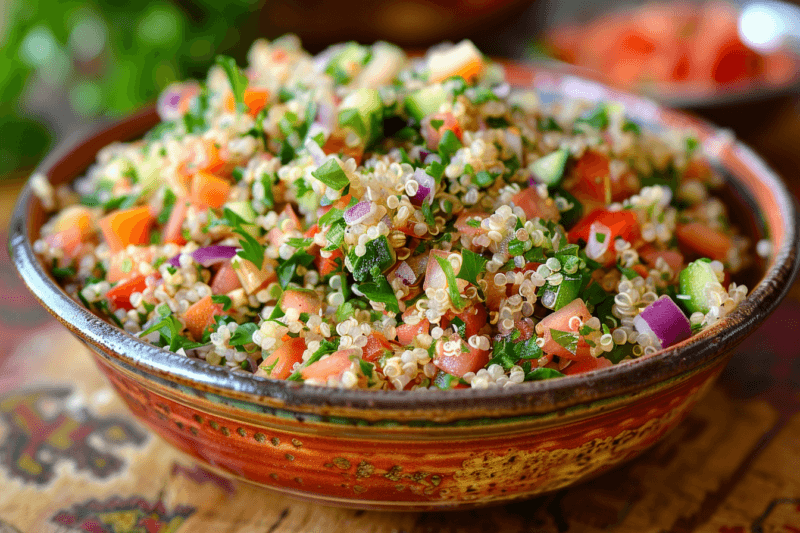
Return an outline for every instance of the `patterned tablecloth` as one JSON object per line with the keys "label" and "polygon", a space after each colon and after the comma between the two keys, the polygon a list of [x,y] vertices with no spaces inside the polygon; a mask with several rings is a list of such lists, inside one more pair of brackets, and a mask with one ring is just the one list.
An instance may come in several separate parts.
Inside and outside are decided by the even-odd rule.
{"label": "patterned tablecloth", "polygon": [[[502,507],[457,513],[380,513],[337,509],[295,501],[243,483],[219,477],[179,454],[135,421],[98,372],[84,347],[42,309],[22,286],[3,249],[0,266],[0,533],[22,532],[65,533],[79,530],[94,533],[294,532],[335,533],[521,532],[706,533],[800,533],[800,345],[795,336],[800,329],[800,286],[795,286],[787,299],[758,332],[743,343],[715,387],[684,422],[661,443],[633,462],[587,483],[543,497]],[[796,139],[798,127],[781,123],[759,137],[785,170],[793,158],[780,157],[788,139]],[[16,187],[5,185],[0,192],[0,228],[4,228]]]}

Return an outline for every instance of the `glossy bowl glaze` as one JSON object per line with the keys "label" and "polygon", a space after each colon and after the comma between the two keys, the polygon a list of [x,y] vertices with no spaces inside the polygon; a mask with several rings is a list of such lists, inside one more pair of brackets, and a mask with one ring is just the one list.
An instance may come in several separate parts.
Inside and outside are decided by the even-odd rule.
{"label": "glossy bowl glaze", "polygon": [[[538,87],[545,99],[574,98],[622,101],[631,116],[647,127],[694,127],[711,159],[728,175],[733,196],[756,216],[735,217],[737,221],[751,218],[774,249],[746,300],[734,313],[712,328],[665,351],[594,372],[499,390],[422,391],[413,393],[349,391],[250,377],[171,353],[142,342],[91,314],[61,290],[31,251],[45,215],[29,184],[20,196],[10,229],[10,252],[23,280],[47,310],[90,347],[98,365],[137,417],[171,444],[222,472],[293,496],[343,506],[382,509],[450,509],[495,504],[558,489],[598,474],[638,455],[680,422],[721,371],[733,348],[762,322],[783,297],[799,269],[795,205],[783,184],[757,156],[726,133],[688,116],[663,109],[651,101],[617,92],[567,73],[504,62],[511,84]],[[39,170],[57,185],[79,176],[93,162],[99,148],[113,141],[135,139],[156,123],[158,117],[151,108],[122,121],[73,148],[48,159]]]}

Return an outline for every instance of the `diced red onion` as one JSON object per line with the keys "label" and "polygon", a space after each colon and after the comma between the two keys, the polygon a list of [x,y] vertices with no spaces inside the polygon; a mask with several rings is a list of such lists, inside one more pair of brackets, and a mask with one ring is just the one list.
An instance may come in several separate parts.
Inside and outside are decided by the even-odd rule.
{"label": "diced red onion", "polygon": [[509,84],[504,82],[492,88],[492,92],[499,98],[503,99],[509,96],[511,89]]}
{"label": "diced red onion", "polygon": [[421,159],[419,160],[424,162],[426,158],[432,153],[426,150],[420,150],[419,153],[419,158]]}
{"label": "diced red onion", "polygon": [[515,131],[509,130],[505,130],[505,138],[506,142],[509,147],[515,154],[520,162],[523,160],[523,149],[522,140],[520,134]]}
{"label": "diced red onion", "polygon": [[316,122],[325,127],[328,133],[332,132],[335,128],[337,119],[334,106],[329,100],[323,100],[318,104]]}
{"label": "diced red onion", "polygon": [[307,139],[305,143],[305,147],[311,156],[313,161],[317,166],[321,166],[327,160],[327,156],[318,144],[312,139]]}
{"label": "diced red onion", "polygon": [[363,201],[346,210],[343,216],[345,222],[349,225],[355,225],[362,221],[372,212],[373,204],[367,201]]}
{"label": "diced red onion", "polygon": [[[438,154],[432,153],[428,153],[422,160],[425,165],[428,165],[434,162],[436,162],[441,163],[441,158]],[[422,151],[421,153],[421,158],[422,156]]]}
{"label": "diced red onion", "polygon": [[397,278],[401,279],[404,285],[411,286],[415,284],[417,280],[417,275],[411,267],[406,261],[401,261],[394,273]]}
{"label": "diced red onion", "polygon": [[417,168],[412,176],[412,177],[419,185],[416,194],[410,199],[412,204],[417,205],[421,205],[426,202],[430,205],[433,201],[436,185],[435,179],[421,168]]}
{"label": "diced red onion", "polygon": [[669,296],[664,295],[650,305],[640,314],[634,317],[634,326],[640,334],[651,334],[657,342],[657,349],[663,349],[691,337],[691,327],[690,322],[677,305]]}
{"label": "diced red onion", "polygon": [[[205,267],[231,259],[236,255],[237,247],[233,246],[219,245],[213,245],[196,250],[191,255],[195,261]],[[180,253],[169,260],[168,264],[175,267],[180,267]]]}
{"label": "diced red onion", "polygon": [[156,107],[159,117],[164,121],[173,121],[180,118],[185,110],[181,104],[186,99],[190,98],[199,92],[199,87],[196,82],[187,82],[183,83],[172,83],[161,93],[158,99]]}
{"label": "diced red onion", "polygon": [[[590,259],[599,260],[606,252],[609,248],[612,238],[612,231],[605,225],[598,222],[593,222],[590,227],[589,235],[586,247],[586,254]],[[604,235],[602,242],[597,238],[598,235]]]}

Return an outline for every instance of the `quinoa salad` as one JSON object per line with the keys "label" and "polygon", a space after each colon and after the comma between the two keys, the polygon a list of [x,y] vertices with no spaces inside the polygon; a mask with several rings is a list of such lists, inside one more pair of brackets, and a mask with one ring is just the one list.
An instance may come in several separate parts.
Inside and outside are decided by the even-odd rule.
{"label": "quinoa salad", "polygon": [[482,56],[470,41],[441,45],[418,57],[411,57],[388,43],[335,45],[315,56],[304,51],[295,36],[253,43],[244,70],[231,58],[219,56],[205,80],[172,84],[160,97],[156,108],[162,121],[140,140],[106,146],[83,177],[54,191],[42,175],[32,177],[32,186],[51,215],[33,249],[71,297],[132,335],[177,354],[255,376],[336,387],[393,390],[511,387],[526,382],[583,373],[654,353],[682,341],[728,315],[746,296],[747,288],[730,280],[750,262],[749,242],[730,222],[725,204],[713,193],[724,181],[704,159],[692,131],[652,132],[627,118],[621,104],[562,101],[546,104],[534,88],[509,87],[502,66]]}

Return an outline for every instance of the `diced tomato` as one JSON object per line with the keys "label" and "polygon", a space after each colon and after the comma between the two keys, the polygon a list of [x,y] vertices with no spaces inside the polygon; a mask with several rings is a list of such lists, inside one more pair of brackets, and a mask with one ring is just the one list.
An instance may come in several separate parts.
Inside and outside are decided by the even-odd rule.
{"label": "diced tomato", "polygon": [[183,198],[178,198],[173,206],[170,216],[164,228],[162,235],[162,243],[173,243],[181,246],[187,243],[182,233],[182,229],[183,223],[188,213],[189,205],[187,201]]}
{"label": "diced tomato", "polygon": [[391,345],[385,337],[384,335],[378,332],[374,332],[367,337],[367,344],[362,349],[362,359],[375,364],[388,350],[391,350]]}
{"label": "diced tomato", "polygon": [[[448,130],[452,131],[459,140],[461,140],[463,133],[460,125],[452,113],[448,112],[444,113],[438,113],[430,116],[430,120],[425,120],[425,126],[422,131],[422,135],[426,139],[428,150],[436,151],[443,135]],[[437,121],[443,122],[440,126],[434,127],[430,122]]]}
{"label": "diced tomato", "polygon": [[123,250],[130,244],[140,245],[149,243],[149,233],[154,220],[148,206],[142,206],[113,212],[101,219],[98,223],[102,231],[110,250],[116,252]]}
{"label": "diced tomato", "polygon": [[259,370],[256,374],[264,377],[268,377],[274,379],[286,379],[291,375],[293,366],[297,363],[302,362],[302,356],[307,347],[304,339],[302,337],[290,338],[286,340],[266,358],[259,366]]}
{"label": "diced tomato", "polygon": [[122,280],[140,275],[139,266],[142,263],[151,263],[153,258],[153,251],[148,247],[138,247],[130,253],[126,249],[116,253],[110,258],[105,279],[111,283],[116,283]]}
{"label": "diced tomato", "polygon": [[576,243],[579,239],[588,242],[591,227],[593,223],[597,222],[607,227],[611,230],[611,242],[619,237],[629,242],[632,242],[640,237],[640,228],[638,220],[635,213],[630,210],[611,211],[604,209],[600,209],[592,212],[580,220],[568,233],[569,242]]}
{"label": "diced tomato", "polygon": [[694,222],[686,224],[679,224],[676,228],[676,236],[680,245],[684,248],[700,256],[722,261],[727,260],[727,255],[732,246],[732,241],[730,237],[723,233],[708,227],[700,222]]}
{"label": "diced tomato", "polygon": [[544,318],[536,325],[536,330],[540,331],[544,340],[543,351],[551,355],[557,355],[565,359],[577,359],[588,354],[589,347],[581,338],[578,342],[576,353],[572,353],[552,338],[550,329],[565,332],[578,333],[577,321],[570,320],[577,315],[584,323],[592,317],[582,299],[577,299]]}
{"label": "diced tomato", "polygon": [[627,174],[616,178],[611,177],[609,168],[610,162],[609,157],[593,150],[586,150],[576,163],[573,169],[574,176],[578,179],[567,188],[577,197],[588,199],[605,204],[623,199],[636,191],[630,185]]}
{"label": "diced tomato", "polygon": [[[248,87],[244,92],[243,97],[245,106],[248,108],[248,114],[254,118],[264,108],[269,101],[270,95],[269,91],[263,88]],[[236,104],[234,96],[229,90],[226,94],[223,102],[225,111],[232,113],[236,111]]]}
{"label": "diced tomato", "polygon": [[[465,211],[459,215],[455,223],[455,228],[461,235],[476,236],[487,231],[480,227],[480,222],[484,219],[490,216],[488,213],[484,213],[471,211]],[[470,221],[477,221],[478,224],[476,228],[475,222],[472,222],[473,225],[468,225]]]}
{"label": "diced tomato", "polygon": [[79,227],[71,227],[45,237],[44,240],[51,248],[57,248],[63,251],[65,260],[71,260],[78,257],[82,248],[83,240],[83,235]]}
{"label": "diced tomato", "polygon": [[192,203],[197,206],[203,208],[221,208],[228,199],[231,187],[230,183],[226,180],[215,176],[206,172],[199,172],[194,175],[191,183],[190,198]]}
{"label": "diced tomato", "polygon": [[295,309],[300,313],[317,314],[322,307],[322,302],[319,296],[315,291],[308,289],[286,289],[281,296],[280,301],[280,306],[285,312],[289,309]]}
{"label": "diced tomato", "polygon": [[547,220],[559,221],[560,217],[560,213],[552,198],[542,198],[534,187],[528,187],[523,189],[512,197],[511,200],[514,204],[522,208],[528,220],[536,217]]}
{"label": "diced tomato", "polygon": [[479,302],[457,314],[450,311],[442,318],[441,324],[442,328],[447,328],[452,322],[453,318],[457,317],[464,322],[464,327],[465,333],[464,338],[468,339],[479,332],[487,322],[487,313],[483,304]]}
{"label": "diced tomato", "polygon": [[302,231],[302,224],[299,218],[294,211],[291,205],[287,204],[279,216],[275,228],[271,229],[267,234],[267,240],[272,244],[279,247],[285,241],[285,235],[291,230]]}
{"label": "diced tomato", "polygon": [[146,287],[146,276],[140,275],[129,280],[119,284],[110,289],[106,294],[106,298],[109,300],[112,310],[119,309],[131,310],[133,307],[130,303],[130,296],[135,292],[143,292]]}
{"label": "diced tomato", "polygon": [[192,335],[195,340],[200,339],[207,328],[214,325],[214,316],[218,316],[223,314],[223,308],[222,304],[214,304],[210,295],[199,300],[190,306],[186,311],[183,316],[184,321],[187,329]]}
{"label": "diced tomato", "polygon": [[[471,347],[465,341],[461,340],[461,351],[451,356],[445,355],[444,350],[445,341],[441,338],[436,345],[436,354],[433,361],[435,366],[448,373],[458,377],[463,377],[466,373],[475,372],[486,366],[490,358],[491,350],[483,350]],[[456,335],[450,339],[456,340],[460,340]]]}
{"label": "diced tomato", "polygon": [[670,268],[675,276],[677,276],[683,268],[684,262],[684,257],[680,252],[672,250],[658,250],[653,245],[648,244],[639,249],[639,254],[642,259],[650,265],[654,266],[658,258],[662,258]]}
{"label": "diced tomato", "polygon": [[[427,319],[423,318],[418,324],[411,325],[403,323],[399,324],[396,328],[397,341],[403,346],[411,345],[414,339],[419,335],[429,333],[430,323]],[[414,308],[409,308],[403,313],[402,318],[405,320],[408,316],[414,312]]]}
{"label": "diced tomato", "polygon": [[304,380],[312,379],[325,382],[328,378],[339,376],[352,365],[351,356],[358,356],[358,349],[349,348],[335,352],[329,356],[306,367],[301,370],[301,375]]}
{"label": "diced tomato", "polygon": [[341,155],[343,160],[349,158],[355,159],[356,163],[360,165],[363,157],[365,148],[363,144],[359,144],[355,146],[349,146],[345,141],[346,137],[338,132],[333,132],[328,138],[322,148],[323,152],[327,154]]}
{"label": "diced tomato", "polygon": [[238,266],[234,269],[242,286],[247,294],[255,294],[262,289],[267,287],[271,283],[277,281],[277,275],[273,264],[265,260],[260,271],[251,261],[242,258],[238,258]]}
{"label": "diced tomato", "polygon": [[315,255],[314,262],[316,268],[320,276],[324,277],[341,269],[343,263],[344,255],[341,249],[332,250],[330,257],[325,258],[318,254]]}
{"label": "diced tomato", "polygon": [[225,174],[227,165],[226,159],[220,149],[214,141],[205,139],[196,142],[190,148],[190,158],[186,165],[185,172],[187,175],[199,172],[204,172],[215,175]]}
{"label": "diced tomato", "polygon": [[575,360],[564,369],[561,371],[566,375],[574,375],[612,366],[612,362],[604,357],[596,357],[588,356]]}
{"label": "diced tomato", "polygon": [[231,261],[225,261],[214,276],[210,286],[212,293],[217,295],[226,294],[241,287],[241,283],[232,265]]}

